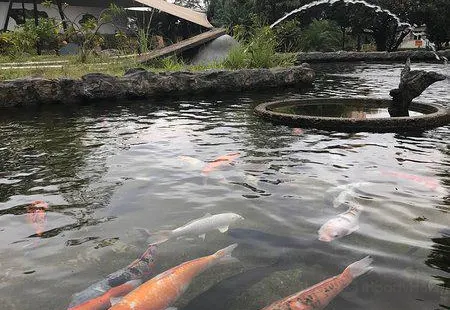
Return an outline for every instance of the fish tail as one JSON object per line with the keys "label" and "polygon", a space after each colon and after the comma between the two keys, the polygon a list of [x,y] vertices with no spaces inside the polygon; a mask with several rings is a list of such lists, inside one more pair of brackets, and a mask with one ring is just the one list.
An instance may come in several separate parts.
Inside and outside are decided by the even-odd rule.
{"label": "fish tail", "polygon": [[165,242],[171,238],[173,233],[172,232],[171,230],[164,230],[151,234],[149,234],[149,236],[147,240],[148,243],[153,245],[157,245]]}
{"label": "fish tail", "polygon": [[371,263],[372,265],[373,260],[371,256],[366,256],[366,257],[348,266],[344,272],[349,272],[351,276],[353,279],[358,277],[370,271],[372,268]]}
{"label": "fish tail", "polygon": [[214,254],[213,254],[217,259],[217,263],[223,264],[228,263],[236,262],[240,261],[236,258],[232,256],[232,254],[233,250],[239,245],[236,243],[218,251]]}

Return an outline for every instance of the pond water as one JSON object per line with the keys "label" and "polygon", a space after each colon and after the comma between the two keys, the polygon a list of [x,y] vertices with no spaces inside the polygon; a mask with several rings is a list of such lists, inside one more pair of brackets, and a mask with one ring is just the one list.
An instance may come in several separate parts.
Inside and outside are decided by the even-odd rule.
{"label": "pond water", "polygon": [[[341,103],[336,99],[335,102],[330,102],[326,104],[295,104],[272,108],[272,111],[280,113],[293,114],[307,116],[333,117],[338,118],[366,119],[377,118],[389,118],[391,117],[387,107],[379,106],[381,107],[376,107],[364,105],[364,102],[356,100],[353,102],[348,102],[348,99]],[[409,116],[419,116],[424,114],[422,113],[414,111],[409,111]]]}
{"label": "pond water", "polygon": [[[234,253],[241,262],[213,267],[195,279],[188,290],[175,305],[180,309],[228,309],[255,310],[339,273],[349,264],[370,254],[374,257],[373,270],[357,279],[334,300],[326,309],[450,309],[450,243],[448,232],[450,221],[450,127],[443,127],[413,135],[360,133],[354,134],[288,128],[264,122],[253,114],[252,108],[267,100],[321,97],[362,97],[387,98],[389,90],[397,86],[402,64],[316,64],[319,76],[315,87],[299,93],[295,90],[231,95],[218,98],[202,98],[152,102],[110,103],[76,107],[71,106],[0,110],[0,309],[66,309],[73,294],[130,263],[146,249],[146,241],[134,228],[141,227],[153,232],[175,228],[208,213],[236,212],[246,219],[233,225],[228,233],[210,232],[204,240],[194,237],[170,240],[159,247],[155,270],[156,274],[188,260],[212,253],[235,242],[241,243]],[[319,241],[317,231],[327,221],[346,211],[345,205],[333,209],[333,200],[339,193],[339,186],[358,182],[370,182],[355,190],[351,198],[360,208],[359,229],[347,236],[328,243]],[[187,165],[179,156],[190,156],[206,162],[231,152],[240,152],[241,157],[205,176],[198,167]],[[420,97],[420,101],[448,106],[450,99],[450,80],[435,84]],[[28,205],[37,199],[49,203],[41,233],[29,222]],[[437,64],[414,64],[415,68],[439,71],[449,76],[449,67]]]}

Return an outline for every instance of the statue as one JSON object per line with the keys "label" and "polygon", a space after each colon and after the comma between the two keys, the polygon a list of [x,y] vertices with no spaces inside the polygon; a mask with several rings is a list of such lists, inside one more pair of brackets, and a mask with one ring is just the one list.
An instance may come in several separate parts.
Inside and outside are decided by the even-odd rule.
{"label": "statue", "polygon": [[428,72],[421,70],[415,70],[411,71],[411,62],[409,58],[408,59],[405,66],[401,73],[401,80],[398,88],[390,91],[391,98],[393,96],[392,104],[389,110],[390,115],[393,117],[409,116],[409,107],[413,99],[417,97],[427,88],[434,83],[440,81],[445,80],[447,76],[434,72]]}

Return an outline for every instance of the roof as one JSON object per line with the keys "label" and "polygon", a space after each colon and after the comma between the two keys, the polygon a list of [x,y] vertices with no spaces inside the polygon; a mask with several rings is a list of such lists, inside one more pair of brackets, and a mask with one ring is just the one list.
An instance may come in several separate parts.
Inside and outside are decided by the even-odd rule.
{"label": "roof", "polygon": [[[212,30],[213,26],[209,22],[207,18],[206,14],[184,7],[170,3],[164,0],[109,0],[111,1],[103,0],[61,0],[62,3],[66,3],[71,6],[103,7],[108,7],[112,3],[114,3],[121,7],[132,7],[139,3],[159,10],[175,16],[197,24],[203,26]],[[24,0],[24,2],[31,3],[34,1],[32,0]],[[9,0],[0,0],[0,2],[5,2]],[[16,0],[16,2],[21,2],[21,0]]]}
{"label": "roof", "polygon": [[211,29],[213,26],[209,22],[207,18],[206,14],[187,8],[177,5],[168,2],[164,0],[136,0],[134,1],[148,6],[159,10],[175,16],[183,19]]}

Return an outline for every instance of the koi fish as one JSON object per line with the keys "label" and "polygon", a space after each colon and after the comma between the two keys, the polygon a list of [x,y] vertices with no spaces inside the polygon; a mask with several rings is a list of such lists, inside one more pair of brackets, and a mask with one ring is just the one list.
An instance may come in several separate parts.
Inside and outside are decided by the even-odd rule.
{"label": "koi fish", "polygon": [[151,244],[159,244],[173,238],[176,238],[188,235],[198,235],[200,238],[205,239],[206,233],[211,231],[218,230],[222,233],[227,232],[231,224],[244,219],[242,216],[234,213],[225,213],[213,215],[209,214],[209,213],[202,217],[203,218],[196,219],[180,227],[173,230],[166,230],[158,232],[154,234],[145,229],[138,229],[145,235],[149,236],[147,242]]}
{"label": "koi fish", "polygon": [[[116,293],[130,287],[130,286],[120,287],[128,283],[134,285],[138,283],[129,281],[140,280],[147,277],[152,273],[155,261],[156,249],[156,245],[150,245],[149,247],[141,256],[126,267],[108,275],[105,279],[91,285],[89,287],[82,291],[73,295],[68,310],[83,309],[83,310],[98,309],[104,309],[102,308],[97,308],[94,306],[109,305],[106,309],[110,306],[109,302],[110,298],[119,296]],[[121,295],[122,296],[131,291],[134,287],[129,291]],[[118,296],[111,296],[115,294]]]}
{"label": "koi fish", "polygon": [[36,233],[39,237],[42,236],[43,233],[45,229],[45,225],[47,220],[46,213],[46,211],[49,207],[47,203],[43,201],[33,201],[27,208],[27,217],[29,222],[34,226]]}
{"label": "koi fish", "polygon": [[344,204],[348,204],[349,202],[349,197],[352,198],[355,194],[355,190],[364,186],[368,186],[373,184],[369,182],[358,182],[356,183],[352,183],[344,185],[340,185],[333,188],[327,191],[327,194],[338,192],[340,193],[334,198],[332,203],[334,208],[338,208],[340,206]]}
{"label": "koi fish", "polygon": [[293,128],[292,133],[294,135],[300,135],[304,134],[304,133],[303,129],[299,128]]}
{"label": "koi fish", "polygon": [[106,292],[99,296],[85,302],[79,305],[69,308],[69,310],[108,310],[111,306],[111,299],[118,298],[124,296],[132,291],[138,287],[142,284],[142,280],[133,280],[110,289]]}
{"label": "koi fish", "polygon": [[425,187],[431,190],[436,191],[442,191],[443,189],[438,180],[428,177],[427,177],[416,175],[401,172],[391,171],[381,171],[382,174],[412,181],[423,184]]}
{"label": "koi fish", "polygon": [[229,164],[240,156],[240,155],[239,151],[235,153],[231,153],[221,156],[218,157],[214,160],[213,161],[206,164],[202,171],[202,174],[206,175],[220,167],[224,165]]}
{"label": "koi fish", "polygon": [[263,310],[315,310],[324,309],[332,300],[358,277],[366,273],[372,269],[371,264],[373,260],[369,255],[361,260],[349,265],[341,274],[323,281],[309,288],[278,301],[262,309]]}
{"label": "koi fish", "polygon": [[362,206],[355,203],[352,203],[350,207],[347,211],[328,221],[319,229],[318,233],[320,241],[330,242],[336,239],[341,238],[350,234],[359,229],[359,217],[362,211]]}
{"label": "koi fish", "polygon": [[198,169],[199,169],[205,166],[206,164],[205,162],[199,159],[188,156],[179,156],[178,158],[182,161],[186,163],[193,168]]}
{"label": "koi fish", "polygon": [[187,289],[194,278],[206,270],[215,265],[221,263],[228,263],[238,261],[231,256],[232,251],[239,245],[234,244],[218,251],[214,254],[186,262],[167,271],[157,276],[143,284],[116,303],[115,299],[112,301],[113,305],[109,310],[164,310],[171,306]]}

